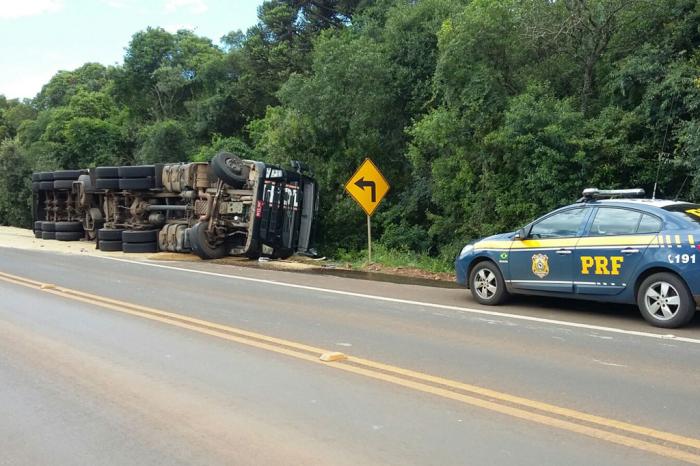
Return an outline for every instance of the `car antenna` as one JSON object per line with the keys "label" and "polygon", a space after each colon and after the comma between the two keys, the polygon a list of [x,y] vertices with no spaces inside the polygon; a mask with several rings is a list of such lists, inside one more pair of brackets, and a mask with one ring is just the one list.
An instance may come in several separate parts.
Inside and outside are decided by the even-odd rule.
{"label": "car antenna", "polygon": [[677,201],[679,196],[683,189],[686,183],[689,176],[690,175],[686,175],[682,184],[673,200],[676,201]]}
{"label": "car antenna", "polygon": [[663,152],[659,152],[659,156],[657,164],[657,171],[653,188],[652,196],[651,199],[654,200],[656,195],[658,181],[660,173],[660,170],[663,158]]}

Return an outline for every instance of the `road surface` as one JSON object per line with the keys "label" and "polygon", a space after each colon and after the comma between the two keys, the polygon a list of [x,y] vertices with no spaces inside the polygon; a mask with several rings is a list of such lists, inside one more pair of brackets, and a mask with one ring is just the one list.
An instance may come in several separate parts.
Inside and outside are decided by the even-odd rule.
{"label": "road surface", "polygon": [[394,464],[399,465],[700,464],[700,319],[687,328],[669,332],[647,326],[632,307],[525,298],[499,308],[479,307],[464,291],[192,262],[151,262],[0,248],[0,465],[216,464],[295,465]]}

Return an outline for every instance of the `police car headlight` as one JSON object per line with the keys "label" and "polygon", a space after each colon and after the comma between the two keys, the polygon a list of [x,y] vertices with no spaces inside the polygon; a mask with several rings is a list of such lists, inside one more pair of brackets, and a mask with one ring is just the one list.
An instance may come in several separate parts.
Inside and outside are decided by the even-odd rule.
{"label": "police car headlight", "polygon": [[471,252],[474,248],[475,247],[471,244],[467,244],[469,245],[464,246],[460,253],[460,257],[462,257]]}

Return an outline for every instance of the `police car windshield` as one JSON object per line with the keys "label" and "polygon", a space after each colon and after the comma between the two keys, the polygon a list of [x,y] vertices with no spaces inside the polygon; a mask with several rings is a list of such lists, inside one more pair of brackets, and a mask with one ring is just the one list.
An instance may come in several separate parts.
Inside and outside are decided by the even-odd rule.
{"label": "police car windshield", "polygon": [[696,223],[700,223],[700,204],[684,203],[677,203],[679,204],[674,204],[663,207],[663,209],[671,213],[675,216],[683,219],[687,221],[691,221]]}

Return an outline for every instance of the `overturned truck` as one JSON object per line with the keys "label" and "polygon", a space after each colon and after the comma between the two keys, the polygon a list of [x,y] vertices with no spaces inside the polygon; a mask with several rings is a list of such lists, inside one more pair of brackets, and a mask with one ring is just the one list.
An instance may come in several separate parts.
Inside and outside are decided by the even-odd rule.
{"label": "overturned truck", "polygon": [[313,255],[312,243],[318,204],[317,185],[302,164],[293,162],[290,170],[255,161],[243,160],[231,153],[220,152],[209,163],[203,162],[110,167],[99,167],[87,170],[67,170],[33,173],[32,178],[34,229],[36,238],[64,241],[95,240],[98,248],[105,251],[123,251],[128,253],[165,251],[176,252],[193,252],[203,259],[213,259],[233,255],[255,258],[261,257],[286,258],[295,253]]}

